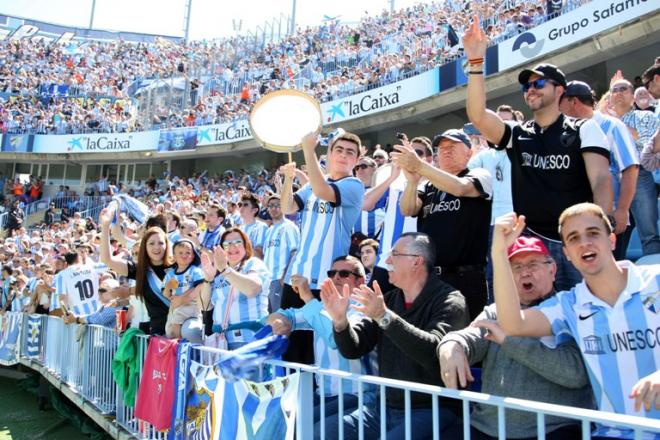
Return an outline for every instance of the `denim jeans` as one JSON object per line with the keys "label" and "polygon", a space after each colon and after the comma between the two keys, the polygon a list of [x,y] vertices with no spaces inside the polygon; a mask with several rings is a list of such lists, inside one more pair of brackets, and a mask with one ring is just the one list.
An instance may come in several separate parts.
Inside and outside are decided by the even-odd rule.
{"label": "denim jeans", "polygon": [[557,266],[557,271],[554,284],[556,291],[560,291],[569,290],[577,284],[582,281],[582,276],[564,254],[563,249],[563,245],[560,241],[551,240],[535,234],[531,234],[529,230],[526,230],[527,235],[533,235],[542,240],[546,246]]}
{"label": "denim jeans", "polygon": [[[343,417],[344,435],[345,440],[358,439],[359,431],[359,415],[362,411],[364,439],[380,439],[380,399],[376,398],[372,404],[365,403],[362,407]],[[411,410],[411,438],[418,440],[433,438],[433,413],[431,408],[416,408]],[[392,408],[388,406],[386,410],[386,424],[387,440],[405,439],[405,410]],[[440,406],[439,418],[440,432],[453,424],[459,419],[453,412]],[[326,439],[337,439],[339,431],[338,421],[337,417],[326,418]]]}
{"label": "denim jeans", "polygon": [[642,253],[645,255],[660,253],[660,237],[658,231],[658,204],[656,186],[652,173],[649,172],[640,167],[637,182],[636,191],[631,206],[631,211],[635,221],[642,247]]}

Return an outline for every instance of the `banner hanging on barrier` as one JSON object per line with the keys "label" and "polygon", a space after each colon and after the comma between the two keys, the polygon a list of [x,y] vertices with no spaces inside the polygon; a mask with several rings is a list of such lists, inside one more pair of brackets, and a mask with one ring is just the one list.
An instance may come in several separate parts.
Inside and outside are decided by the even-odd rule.
{"label": "banner hanging on barrier", "polygon": [[622,0],[611,2],[590,2],[570,12],[544,23],[498,45],[499,70],[503,71],[529,62],[562,48],[568,46],[656,10],[658,2],[650,0]]}
{"label": "banner hanging on barrier", "polygon": [[32,152],[36,153],[59,154],[67,153],[71,154],[78,153],[99,153],[132,152],[156,150],[159,143],[160,135],[160,131],[156,130],[152,131],[124,133],[102,133],[67,135],[35,135],[34,138]]}
{"label": "banner hanging on barrier", "polygon": [[439,92],[439,81],[438,68],[434,69],[401,81],[344,98],[321,104],[324,124],[331,124],[349,120],[389,110],[427,98]]}
{"label": "banner hanging on barrier", "polygon": [[0,365],[4,365],[8,366],[18,364],[19,349],[20,333],[23,314],[8,312],[1,316],[0,317]]}

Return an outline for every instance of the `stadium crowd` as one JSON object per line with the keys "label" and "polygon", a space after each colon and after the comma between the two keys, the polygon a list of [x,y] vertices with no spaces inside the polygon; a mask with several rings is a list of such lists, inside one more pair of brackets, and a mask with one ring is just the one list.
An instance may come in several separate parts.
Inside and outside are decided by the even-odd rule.
{"label": "stadium crowd", "polygon": [[[641,75],[643,93],[617,71],[607,92],[599,101],[587,82],[569,81],[559,67],[543,63],[520,72],[519,79],[531,119],[509,106],[486,110],[483,66],[488,37],[477,20],[464,31],[463,42],[470,69],[466,103],[470,126],[408,139],[403,133],[391,152],[378,148],[370,154],[357,135],[345,132],[332,139],[323,161],[316,154],[318,138],[313,133],[302,140],[304,165],[292,163],[254,175],[230,172],[212,177],[204,173],[186,179],[164,175],[132,189],[101,178],[94,191],[110,200],[96,223],[76,213],[57,219],[56,200],[46,214],[45,227],[28,230],[18,221],[10,224],[0,250],[2,265],[2,309],[58,315],[66,321],[115,327],[118,310],[127,310],[128,325],[149,333],[197,340],[211,346],[235,349],[251,341],[256,324],[270,323],[275,333],[289,335],[290,345],[283,359],[353,372],[457,388],[467,387],[475,380],[470,366],[481,362],[481,390],[495,394],[655,418],[660,406],[660,375],[653,353],[657,351],[659,265],[636,265],[624,259],[632,222],[637,225],[645,256],[659,255],[657,195],[652,173],[660,162],[659,112],[652,99],[660,99],[660,63],[656,62]],[[380,421],[379,394],[368,390],[360,408],[356,389],[343,387],[343,435],[357,439],[361,417],[368,437],[377,435],[383,422],[393,439],[403,436],[404,393],[388,389],[386,396],[387,421]],[[415,438],[430,437],[433,414],[429,397],[412,393],[412,416]],[[475,404],[471,419],[473,438],[497,437],[497,410]],[[516,439],[536,436],[536,415],[515,411],[505,419],[507,434]],[[329,379],[324,386],[326,435],[334,439],[338,429],[337,383]],[[461,409],[450,399],[441,399],[441,428],[453,439],[462,433]],[[547,438],[579,436],[580,426],[565,418],[547,417]],[[627,432],[597,425],[594,437],[624,437]],[[612,362],[599,362],[600,355],[612,356]]]}
{"label": "stadium crowd", "polygon": [[[9,39],[0,42],[0,131],[7,133],[65,134],[95,132],[120,132],[146,130],[154,126],[164,128],[220,123],[247,117],[252,104],[269,91],[285,88],[300,88],[321,101],[333,100],[421,73],[461,56],[463,50],[458,35],[462,34],[473,14],[478,13],[484,21],[484,30],[494,43],[510,37],[580,4],[583,0],[552,2],[537,0],[510,0],[499,5],[488,2],[468,2],[456,1],[425,4],[372,16],[367,14],[356,26],[341,25],[333,19],[319,26],[302,29],[280,41],[260,45],[242,38],[205,42],[180,43],[162,39],[150,44],[119,41],[102,42],[88,41],[65,45],[47,44],[43,40]],[[190,95],[174,106],[173,102],[140,109],[136,97],[146,89],[142,85],[158,83],[172,87],[172,79],[190,80]]]}

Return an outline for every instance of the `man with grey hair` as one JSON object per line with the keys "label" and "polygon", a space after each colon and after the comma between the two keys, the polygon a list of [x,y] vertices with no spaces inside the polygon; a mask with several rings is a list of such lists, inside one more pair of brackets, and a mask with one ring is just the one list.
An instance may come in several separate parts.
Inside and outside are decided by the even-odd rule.
{"label": "man with grey hair", "polygon": [[[388,378],[444,386],[437,364],[436,347],[448,332],[463,328],[469,323],[465,300],[461,293],[440,279],[433,269],[435,261],[435,247],[428,235],[415,232],[401,234],[387,257],[389,280],[396,288],[383,295],[376,281],[373,290],[365,286],[350,292],[346,285],[340,292],[329,279],[321,285],[321,297],[327,313],[332,318],[334,339],[341,355],[349,359],[357,359],[376,349],[380,376]],[[345,439],[358,438],[359,421],[362,416],[365,438],[377,438],[380,433],[380,423],[386,423],[387,438],[404,438],[405,397],[403,390],[388,388],[386,392],[386,420],[380,420],[380,404],[368,404],[343,417]],[[412,434],[414,438],[426,438],[432,436],[433,416],[431,396],[419,393],[411,393],[411,415]],[[445,410],[440,412],[440,428],[445,429],[456,421],[460,408],[454,400],[441,398],[440,402]],[[326,438],[337,438],[339,420],[326,420]],[[350,307],[366,315],[359,322],[348,322],[347,313],[351,301],[356,302]]]}

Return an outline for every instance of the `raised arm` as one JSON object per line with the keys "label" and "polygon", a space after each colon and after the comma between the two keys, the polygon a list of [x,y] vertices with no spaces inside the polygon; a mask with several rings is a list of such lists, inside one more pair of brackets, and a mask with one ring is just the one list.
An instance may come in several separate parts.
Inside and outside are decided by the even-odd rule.
{"label": "raised arm", "polygon": [[297,212],[298,208],[294,200],[292,187],[295,174],[296,164],[294,161],[281,167],[280,171],[284,176],[284,182],[282,186],[281,197],[281,208],[284,214],[293,214]]}
{"label": "raised arm", "polygon": [[397,165],[392,165],[391,170],[390,176],[374,187],[365,193],[362,209],[364,211],[369,211],[373,210],[378,202],[385,193],[393,183],[400,175],[400,169]]}
{"label": "raised arm", "polygon": [[100,247],[100,260],[116,273],[122,276],[128,276],[128,268],[127,263],[123,259],[112,256],[110,250],[110,225],[113,214],[112,208],[106,208],[101,211],[99,218],[99,224],[101,228]]}
{"label": "raised arm", "polygon": [[494,113],[486,109],[486,98],[484,72],[484,66],[486,50],[488,43],[488,39],[480,25],[478,16],[475,16],[472,24],[464,34],[462,39],[466,56],[470,65],[468,77],[466,109],[469,120],[491,143],[498,144],[501,142],[505,129],[505,123]]}
{"label": "raised arm", "polygon": [[322,171],[315,151],[318,138],[318,132],[313,132],[302,138],[302,148],[307,168],[309,182],[314,195],[323,200],[332,203],[336,203],[336,197],[335,192],[332,187],[328,184]]}

